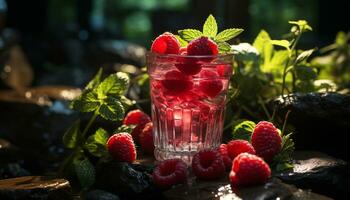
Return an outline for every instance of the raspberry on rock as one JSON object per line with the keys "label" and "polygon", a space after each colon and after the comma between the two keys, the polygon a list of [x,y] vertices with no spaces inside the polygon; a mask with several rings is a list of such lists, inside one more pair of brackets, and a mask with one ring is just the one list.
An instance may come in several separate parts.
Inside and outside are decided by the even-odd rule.
{"label": "raspberry on rock", "polygon": [[187,54],[190,55],[217,55],[218,53],[218,47],[216,43],[207,37],[203,36],[201,37],[200,37],[191,41],[188,45],[187,50]]}
{"label": "raspberry on rock", "polygon": [[256,154],[264,159],[265,161],[270,162],[273,160],[274,156],[278,154],[281,150],[282,146],[282,140],[281,136],[280,136],[277,128],[270,122],[264,121],[260,121],[256,126],[253,132],[251,137],[251,141],[253,146],[256,151]]}
{"label": "raspberry on rock", "polygon": [[156,38],[153,42],[151,47],[151,51],[154,52],[161,54],[179,54],[180,48],[180,44],[179,42],[174,35],[168,32],[166,32]]}
{"label": "raspberry on rock", "polygon": [[227,149],[227,144],[221,144],[219,147],[219,151],[222,157],[223,161],[225,165],[225,167],[227,171],[231,169],[232,163],[232,159],[229,157]]}
{"label": "raspberry on rock", "polygon": [[131,135],[125,132],[121,132],[123,133],[118,133],[113,135],[108,139],[107,144],[107,148],[109,152],[113,158],[119,161],[131,163],[136,160],[136,155],[137,157],[135,146],[132,138]]}
{"label": "raspberry on rock", "polygon": [[166,72],[165,77],[162,81],[162,84],[165,89],[166,89],[166,93],[170,95],[178,95],[187,91],[191,90],[193,86],[193,83],[190,77],[184,74],[179,71],[175,70],[171,70],[171,71]]}
{"label": "raspberry on rock", "polygon": [[217,73],[213,71],[207,70],[202,70],[199,75],[202,80],[200,80],[199,85],[199,87],[203,93],[209,97],[213,98],[217,96],[222,90],[223,88],[223,84]]}
{"label": "raspberry on rock", "polygon": [[228,155],[232,160],[241,153],[247,152],[246,153],[254,154],[256,153],[254,148],[248,141],[244,140],[231,140],[227,145],[227,149]]}
{"label": "raspberry on rock", "polygon": [[139,136],[141,133],[146,123],[151,122],[151,120],[149,116],[145,113],[138,109],[137,109],[129,112],[124,119],[123,122],[124,125],[136,125],[136,127],[132,130],[131,134],[135,142],[139,143]]}
{"label": "raspberry on rock", "polygon": [[168,188],[174,185],[179,184],[186,182],[187,178],[187,166],[185,162],[180,159],[169,159],[161,162],[156,166],[153,172],[152,176],[154,181],[157,186],[164,188]]}
{"label": "raspberry on rock", "polygon": [[255,155],[254,155],[247,153],[241,153],[234,159],[231,172],[230,171],[229,177],[230,181],[233,186],[247,186],[265,183],[271,176],[271,171],[267,163],[261,158]]}
{"label": "raspberry on rock", "polygon": [[192,170],[196,177],[200,179],[207,180],[213,180],[222,176],[225,172],[225,166],[222,158],[219,151],[213,150],[201,150],[193,156],[192,163]]}
{"label": "raspberry on rock", "polygon": [[150,122],[146,124],[140,135],[139,140],[141,147],[145,152],[149,154],[153,154],[154,150],[155,146],[154,148],[153,133],[153,124],[154,123]]}

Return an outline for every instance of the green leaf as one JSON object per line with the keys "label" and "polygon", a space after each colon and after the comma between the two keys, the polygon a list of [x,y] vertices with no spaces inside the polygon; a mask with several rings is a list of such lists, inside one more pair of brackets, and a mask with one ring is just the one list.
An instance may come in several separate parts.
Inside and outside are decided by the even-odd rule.
{"label": "green leaf", "polygon": [[124,108],[122,104],[117,98],[111,97],[107,97],[104,101],[100,108],[98,112],[102,117],[108,120],[114,121],[118,121],[123,119],[125,112]]}
{"label": "green leaf", "polygon": [[244,120],[246,121],[242,121],[233,126],[232,139],[241,139],[245,140],[250,141],[251,137],[251,135],[256,125],[253,121],[252,121]]}
{"label": "green leaf", "polygon": [[105,155],[107,155],[106,143],[109,137],[109,134],[104,129],[100,128],[93,134],[94,135],[89,136],[84,146],[91,154],[97,157],[101,157]]}
{"label": "green leaf", "polygon": [[303,61],[308,59],[315,50],[316,49],[310,49],[305,51],[304,51],[298,55],[297,60],[296,58],[297,63],[299,63]]}
{"label": "green leaf", "polygon": [[94,184],[95,180],[95,169],[91,162],[84,156],[83,157],[79,159],[75,159],[73,162],[74,168],[81,186],[82,190],[85,191],[87,190]]}
{"label": "green leaf", "polygon": [[296,75],[299,80],[303,80],[305,81],[309,80],[313,79],[312,80],[317,78],[317,73],[313,68],[306,65],[297,65],[296,67],[295,65]]}
{"label": "green leaf", "polygon": [[80,120],[76,120],[71,127],[64,133],[63,138],[63,143],[66,148],[74,148],[78,145],[79,139],[81,135],[80,128]]}
{"label": "green leaf", "polygon": [[286,48],[288,50],[290,50],[290,45],[289,41],[285,40],[271,40],[271,43],[274,45],[280,46]]}
{"label": "green leaf", "polygon": [[128,87],[129,85],[129,78],[127,74],[122,72],[118,72],[110,75],[105,79],[97,86],[96,91],[98,95],[99,98],[104,98],[108,95],[122,95]]}
{"label": "green leaf", "polygon": [[224,42],[229,40],[235,37],[244,31],[243,29],[233,28],[229,28],[231,29],[227,29],[223,31],[216,35],[214,39],[216,43],[217,42]]}
{"label": "green leaf", "polygon": [[119,126],[115,132],[118,133],[126,132],[130,134],[131,134],[132,130],[137,126],[135,125],[121,125],[120,128]]}
{"label": "green leaf", "polygon": [[178,32],[180,37],[184,40],[188,42],[189,42],[197,38],[202,36],[203,35],[201,31],[194,29],[185,29],[183,30],[179,30]]}
{"label": "green leaf", "polygon": [[307,24],[309,23],[305,20],[300,20],[296,21],[289,21],[289,24],[292,24],[298,26],[298,27],[301,32],[312,31],[312,27]]}
{"label": "green leaf", "polygon": [[94,91],[90,91],[86,90],[80,96],[75,99],[70,103],[70,107],[75,110],[82,112],[92,112],[99,108],[100,102],[97,95]]}
{"label": "green leaf", "polygon": [[129,110],[127,109],[135,104],[135,101],[133,100],[131,100],[126,97],[122,95],[121,97],[120,95],[120,101],[125,109],[125,110]]}
{"label": "green leaf", "polygon": [[99,85],[101,81],[101,77],[103,73],[103,68],[100,68],[99,70],[92,80],[86,85],[85,89],[90,90],[94,89],[95,88]]}
{"label": "green leaf", "polygon": [[188,42],[183,39],[178,35],[175,35],[175,36],[179,42],[181,47],[186,47],[188,44]]}
{"label": "green leaf", "polygon": [[218,29],[217,23],[213,15],[210,14],[206,20],[203,26],[203,34],[208,37],[214,38],[217,35]]}
{"label": "green leaf", "polygon": [[288,50],[277,50],[279,51],[275,51],[273,56],[269,63],[261,66],[262,71],[268,73],[272,73],[274,76],[274,78],[282,78],[283,68],[289,60],[289,55],[290,55]]}
{"label": "green leaf", "polygon": [[292,133],[290,133],[288,134],[283,136],[282,139],[282,147],[281,152],[274,157],[274,163],[276,166],[276,170],[279,171],[287,170],[288,169],[293,168],[292,155],[295,149],[294,144],[294,142],[291,137]]}
{"label": "green leaf", "polygon": [[231,51],[231,47],[230,44],[229,44],[225,42],[222,42],[218,43],[218,48],[220,53],[230,52]]}
{"label": "green leaf", "polygon": [[336,36],[335,43],[336,44],[341,47],[347,44],[347,37],[345,32],[341,31],[339,32],[338,32]]}
{"label": "green leaf", "polygon": [[268,64],[270,61],[272,57],[274,50],[273,43],[272,45],[271,39],[269,35],[265,30],[261,30],[254,42],[253,45],[257,50],[262,58],[264,64]]}

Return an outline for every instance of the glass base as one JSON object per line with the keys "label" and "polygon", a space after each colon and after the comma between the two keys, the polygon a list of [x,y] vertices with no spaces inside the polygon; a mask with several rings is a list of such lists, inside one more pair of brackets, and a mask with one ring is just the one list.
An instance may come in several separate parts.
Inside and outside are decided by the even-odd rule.
{"label": "glass base", "polygon": [[[164,150],[157,148],[155,148],[154,153],[156,160],[161,161],[168,159],[178,158],[184,161],[186,164],[191,165],[192,160],[193,156],[200,150],[186,151],[174,151]],[[218,147],[214,147],[211,149],[215,149]]]}

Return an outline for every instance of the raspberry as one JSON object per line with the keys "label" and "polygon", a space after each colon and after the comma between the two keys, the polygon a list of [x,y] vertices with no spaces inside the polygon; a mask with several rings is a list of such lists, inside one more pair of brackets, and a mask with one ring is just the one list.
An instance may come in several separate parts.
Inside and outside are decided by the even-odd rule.
{"label": "raspberry", "polygon": [[218,65],[216,66],[217,72],[219,76],[231,76],[232,74],[232,69],[230,65],[225,65],[221,64],[223,65]]}
{"label": "raspberry", "polygon": [[131,134],[135,142],[139,143],[139,136],[141,133],[143,129],[145,124],[151,121],[150,117],[145,113],[138,109],[137,109],[129,112],[124,119],[123,122],[124,125],[136,125],[134,129],[132,130]]}
{"label": "raspberry", "polygon": [[171,70],[173,71],[169,71],[165,74],[165,78],[166,79],[162,80],[162,84],[166,90],[166,93],[170,95],[178,95],[187,91],[191,90],[193,86],[193,83],[190,77],[176,70]]}
{"label": "raspberry", "polygon": [[107,148],[109,152],[113,158],[119,161],[131,163],[135,160],[136,160],[136,155],[137,157],[135,146],[132,138],[131,135],[125,132],[115,134],[110,137],[107,142]]}
{"label": "raspberry", "polygon": [[181,47],[179,51],[179,54],[182,55],[187,55],[187,47]]}
{"label": "raspberry", "polygon": [[192,170],[196,177],[197,177],[204,180],[212,180],[220,177],[224,174],[225,170],[225,166],[222,158],[219,152],[220,151],[212,150],[201,150],[193,156],[192,163]]}
{"label": "raspberry", "polygon": [[267,163],[261,158],[255,155],[254,155],[247,153],[241,153],[234,159],[232,169],[229,175],[229,177],[230,181],[233,186],[246,186],[260,184],[264,183],[269,179],[271,175],[271,171]]}
{"label": "raspberry", "polygon": [[217,96],[222,90],[223,88],[223,84],[218,75],[216,72],[207,70],[202,70],[199,76],[202,80],[199,83],[199,87],[203,93],[209,97],[213,98]]}
{"label": "raspberry", "polygon": [[278,132],[277,128],[270,122],[264,121],[260,121],[256,126],[252,134],[251,139],[252,144],[256,151],[256,154],[261,157],[267,162],[271,162],[276,154],[277,154],[281,151],[282,143],[282,139]]}
{"label": "raspberry", "polygon": [[232,160],[241,153],[247,152],[246,153],[254,154],[256,153],[254,148],[248,141],[244,140],[231,140],[227,145],[227,151],[229,156]]}
{"label": "raspberry", "polygon": [[154,123],[150,122],[146,124],[139,137],[139,140],[141,147],[146,153],[153,154],[154,149],[153,134],[153,124]]}
{"label": "raspberry", "polygon": [[225,144],[221,144],[219,148],[219,151],[222,157],[223,161],[225,165],[225,167],[227,171],[231,169],[232,163],[232,159],[228,156],[227,145]]}
{"label": "raspberry", "polygon": [[177,58],[177,63],[175,64],[176,68],[180,70],[183,73],[187,75],[194,75],[199,73],[202,67],[202,66],[201,62],[200,64],[197,58],[187,57],[181,57]]}
{"label": "raspberry", "polygon": [[165,160],[159,163],[154,170],[152,176],[153,176],[153,180],[157,186],[164,188],[168,188],[176,184],[180,184],[185,182],[187,178],[187,166],[185,162],[180,159],[168,159],[170,160]]}
{"label": "raspberry", "polygon": [[151,51],[154,52],[161,54],[178,54],[180,49],[180,45],[178,41],[174,35],[168,32],[166,32],[156,38],[153,42],[151,47]]}
{"label": "raspberry", "polygon": [[217,55],[218,53],[218,48],[216,43],[207,37],[203,36],[191,41],[188,45],[187,50],[187,54],[190,55]]}

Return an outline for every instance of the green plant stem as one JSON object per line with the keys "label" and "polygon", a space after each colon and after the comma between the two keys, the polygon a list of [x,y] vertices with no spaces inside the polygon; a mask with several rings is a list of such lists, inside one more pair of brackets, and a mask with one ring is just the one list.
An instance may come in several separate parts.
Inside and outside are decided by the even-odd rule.
{"label": "green plant stem", "polygon": [[95,112],[84,129],[81,135],[80,141],[79,141],[77,145],[74,149],[73,151],[63,163],[60,168],[58,173],[60,176],[64,174],[63,173],[65,169],[72,161],[76,155],[77,154],[81,151],[81,146],[85,141],[85,136],[88,131],[90,128],[92,124],[95,120],[97,118],[98,114]]}
{"label": "green plant stem", "polygon": [[264,111],[267,118],[270,119],[271,119],[271,116],[266,107],[264,102],[263,101],[263,100],[260,95],[256,96],[258,97],[258,101],[259,103],[262,107]]}
{"label": "green plant stem", "polygon": [[283,136],[285,131],[286,126],[290,112],[292,111],[290,110],[288,110],[285,116],[285,117],[282,129],[281,135]]}
{"label": "green plant stem", "polygon": [[[288,62],[290,61],[292,57],[292,52],[295,50],[296,52],[296,46],[301,37],[302,33],[300,29],[299,28],[299,33],[296,38],[290,50],[290,57],[289,61],[286,62],[286,65],[284,66],[283,73],[282,87],[281,94],[283,96],[285,88],[286,88],[286,79],[285,81],[288,71],[287,73],[287,69],[288,67],[290,62]],[[295,62],[297,57],[297,53],[295,53],[295,57],[293,61],[293,63],[292,65],[294,69]],[[293,76],[293,85],[295,84],[295,80]],[[293,90],[291,91],[294,91],[294,87]]]}

